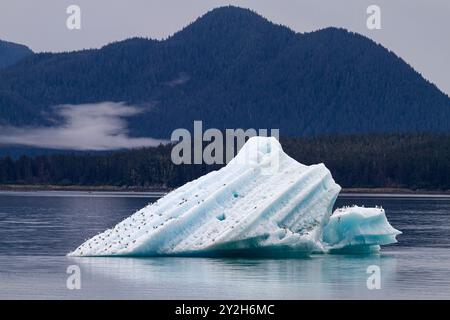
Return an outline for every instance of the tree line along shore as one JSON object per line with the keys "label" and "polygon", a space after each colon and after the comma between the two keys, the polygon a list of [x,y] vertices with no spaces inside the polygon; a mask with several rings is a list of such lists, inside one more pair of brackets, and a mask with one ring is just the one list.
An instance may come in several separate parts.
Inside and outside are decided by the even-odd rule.
{"label": "tree line along shore", "polygon": [[[448,192],[450,188],[450,135],[422,134],[413,135],[354,135],[305,138],[281,138],[281,143],[285,152],[298,161],[307,165],[323,162],[330,170],[336,182],[349,192],[384,192],[405,193]],[[32,156],[25,155],[13,158],[6,156],[0,158],[0,190],[72,190],[103,191],[169,191],[210,171],[219,169],[222,165],[175,165],[171,160],[171,145],[161,145],[157,147],[135,149],[124,151],[72,153],[57,153]]]}

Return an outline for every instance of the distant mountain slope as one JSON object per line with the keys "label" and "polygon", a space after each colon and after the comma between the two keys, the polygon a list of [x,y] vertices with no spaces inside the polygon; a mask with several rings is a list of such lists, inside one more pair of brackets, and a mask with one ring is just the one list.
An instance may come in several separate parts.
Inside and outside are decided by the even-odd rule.
{"label": "distant mountain slope", "polygon": [[393,53],[363,36],[341,29],[329,28],[305,34],[297,34],[285,27],[276,25],[249,10],[233,7],[223,7],[210,12],[165,41],[132,39],[110,44],[100,49],[56,54],[37,54],[10,68],[0,71],[0,122],[16,125],[43,124],[53,105],[108,101],[122,101],[147,107],[147,112],[131,119],[132,134],[167,138],[174,128],[190,128],[194,120],[203,120],[205,127],[228,128],[281,128],[281,135],[302,136],[341,133],[401,132],[450,132],[450,99]]}
{"label": "distant mountain slope", "polygon": [[18,61],[27,56],[34,53],[27,47],[23,45],[13,43],[0,40],[0,69],[14,64]]}

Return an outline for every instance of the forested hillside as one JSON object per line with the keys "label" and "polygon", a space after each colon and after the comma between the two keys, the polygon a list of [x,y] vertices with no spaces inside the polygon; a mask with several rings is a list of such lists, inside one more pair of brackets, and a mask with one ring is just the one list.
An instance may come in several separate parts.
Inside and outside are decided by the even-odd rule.
{"label": "forested hillside", "polygon": [[34,53],[26,46],[10,42],[0,40],[0,69],[10,66],[16,63],[22,59]]}
{"label": "forested hillside", "polygon": [[[450,135],[366,135],[364,136],[342,136],[314,138],[282,139],[282,144],[286,153],[302,163],[311,164],[322,162],[330,169],[337,183],[344,187],[386,187],[420,189],[450,190]],[[30,157],[24,156],[14,160],[9,157],[0,158],[0,184],[36,184],[98,186],[110,185],[115,186],[168,187],[173,188],[192,180],[212,170],[221,168],[217,165],[174,165],[170,160],[171,146],[164,146],[136,150],[104,153],[66,154],[59,154]]]}
{"label": "forested hillside", "polygon": [[340,133],[389,133],[450,132],[450,99],[393,53],[365,37],[342,29],[330,28],[304,34],[297,34],[285,27],[273,24],[250,10],[233,7],[226,7],[213,10],[166,40],[131,39],[111,44],[100,49],[55,54],[49,53],[36,54],[9,68],[0,71],[0,123],[12,125],[55,125],[49,119],[56,105],[108,101],[120,101],[141,106],[146,112],[130,119],[131,135],[165,138],[176,128],[190,128],[195,120],[203,120],[205,128],[279,128],[282,135],[299,137]]}

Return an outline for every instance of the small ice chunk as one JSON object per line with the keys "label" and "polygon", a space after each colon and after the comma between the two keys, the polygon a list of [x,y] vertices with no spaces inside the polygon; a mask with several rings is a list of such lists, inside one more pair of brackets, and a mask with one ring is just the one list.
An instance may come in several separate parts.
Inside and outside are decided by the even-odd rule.
{"label": "small ice chunk", "polygon": [[379,249],[379,246],[398,242],[395,237],[402,233],[391,226],[386,217],[384,209],[376,207],[374,208],[368,208],[355,206],[337,209],[331,216],[328,223],[324,226],[322,238],[325,245],[330,251],[345,251],[349,252],[356,251],[373,251]]}

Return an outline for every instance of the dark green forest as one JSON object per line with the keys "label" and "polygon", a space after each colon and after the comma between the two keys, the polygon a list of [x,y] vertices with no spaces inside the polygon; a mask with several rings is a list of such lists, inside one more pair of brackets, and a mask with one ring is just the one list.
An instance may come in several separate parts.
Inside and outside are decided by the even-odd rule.
{"label": "dark green forest", "polygon": [[[160,41],[138,38],[112,43],[101,48],[71,52],[31,54],[22,47],[0,42],[0,57],[2,45],[9,50],[2,57],[17,59],[0,66],[0,126],[40,127],[62,125],[56,109],[58,105],[118,101],[137,106],[144,112],[126,119],[130,135],[168,139],[175,128],[191,129],[194,120],[203,120],[203,129],[249,128],[262,129],[279,128],[282,135],[299,138],[281,139],[285,152],[304,164],[324,162],[331,171],[337,182],[344,187],[402,187],[414,189],[450,189],[450,98],[425,79],[397,55],[364,36],[341,29],[329,28],[302,34],[273,23],[249,10],[235,7],[222,7],[209,12],[169,38]],[[220,167],[203,165],[174,165],[170,160],[171,146],[102,153],[69,152],[38,155],[30,148],[20,158],[6,146],[1,146],[0,153],[15,156],[0,158],[0,184],[35,184],[101,186],[107,185],[173,188]]]}
{"label": "dark green forest", "polygon": [[17,62],[24,58],[33,54],[33,52],[27,47],[23,45],[18,44],[0,40],[0,69],[13,65]]}
{"label": "dark green forest", "polygon": [[[282,146],[287,154],[304,164],[324,163],[330,170],[337,183],[344,187],[363,188],[385,187],[438,190],[450,190],[450,135],[440,135],[422,134],[418,135],[356,135],[313,138],[281,139]],[[37,156],[23,156],[16,159],[6,157],[0,158],[0,184],[23,184],[99,186],[106,185],[124,187],[137,186],[145,188],[173,188],[179,186],[212,170],[221,168],[217,165],[174,165],[170,159],[171,145],[105,153],[58,154]]]}
{"label": "dark green forest", "polygon": [[450,99],[394,53],[364,36],[341,29],[329,28],[301,34],[279,25],[274,24],[250,10],[233,7],[224,7],[212,10],[169,38],[161,41],[136,38],[110,44],[98,49],[59,53],[40,53],[29,56],[13,66],[0,70],[0,124],[19,126],[55,125],[55,106],[62,104],[77,104],[110,101],[123,102],[141,107],[145,112],[129,119],[129,127],[132,135],[167,139],[175,128],[191,128],[194,120],[202,120],[205,128],[256,128],[279,128],[282,134],[290,136],[312,136],[337,134],[450,132]]}

